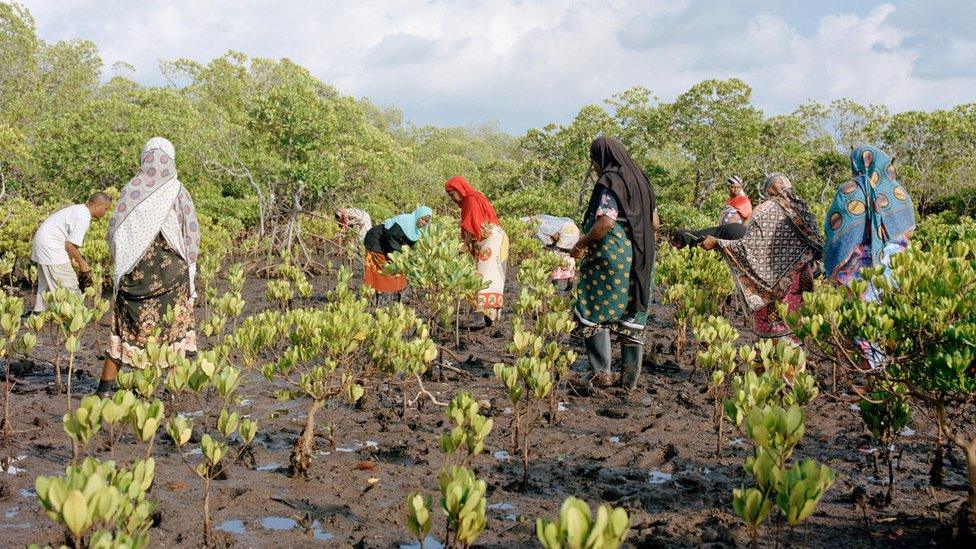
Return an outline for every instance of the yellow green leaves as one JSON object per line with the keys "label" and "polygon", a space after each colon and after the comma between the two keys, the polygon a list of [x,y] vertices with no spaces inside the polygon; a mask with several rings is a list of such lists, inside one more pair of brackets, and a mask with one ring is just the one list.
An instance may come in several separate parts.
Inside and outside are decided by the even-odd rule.
{"label": "yellow green leaves", "polygon": [[96,547],[95,539],[104,540],[107,533],[111,540],[112,534],[138,538],[141,542],[131,546],[144,547],[149,540],[145,535],[151,524],[151,516],[156,504],[146,500],[146,492],[153,483],[156,462],[151,458],[134,462],[131,469],[116,469],[114,462],[101,462],[90,457],[80,465],[67,467],[63,477],[39,477],[34,481],[38,501],[50,520],[64,525],[76,541],[80,541],[95,527],[104,531],[92,533],[91,541],[85,546]]}
{"label": "yellow green leaves", "polygon": [[441,435],[441,448],[447,454],[452,454],[462,448],[467,449],[468,457],[464,462],[469,464],[471,459],[483,451],[485,442],[493,427],[493,420],[485,417],[479,413],[479,405],[468,392],[461,392],[448,405],[446,413],[456,426]]}
{"label": "yellow green leaves", "polygon": [[772,508],[773,503],[759,490],[755,488],[740,488],[733,490],[733,510],[749,527],[756,528],[765,520]]}
{"label": "yellow green leaves", "polygon": [[127,418],[136,404],[137,400],[136,396],[131,391],[122,390],[117,392],[109,399],[104,399],[102,410],[102,418],[107,424],[112,425],[118,424]]}
{"label": "yellow green leaves", "polygon": [[554,522],[541,518],[536,520],[536,536],[545,549],[615,549],[623,543],[629,526],[629,516],[623,508],[612,508],[602,504],[598,509],[596,517],[592,516],[589,506],[583,501],[571,496],[562,503],[558,520]]}
{"label": "yellow green leaves", "polygon": [[78,408],[72,413],[63,415],[63,429],[76,444],[85,447],[93,436],[98,432],[101,426],[103,403],[102,399],[94,395],[90,395],[83,398]]}
{"label": "yellow green leaves", "polygon": [[221,461],[226,454],[228,449],[226,443],[215,441],[208,433],[201,436],[201,448],[203,456],[206,458],[208,467],[212,469]]}
{"label": "yellow green leaves", "polygon": [[784,515],[789,525],[794,526],[805,520],[812,514],[825,491],[834,483],[835,477],[832,469],[811,459],[805,459],[800,464],[795,464],[786,473],[777,495],[777,504]]}
{"label": "yellow green leaves", "polygon": [[239,429],[239,433],[242,440],[245,445],[251,444],[258,429],[258,423],[247,418],[246,418],[241,421]]}
{"label": "yellow green leaves", "polygon": [[164,406],[162,401],[155,399],[151,404],[141,401],[133,407],[131,415],[131,422],[134,432],[139,440],[146,442],[150,441],[155,435],[163,419]]}
{"label": "yellow green leaves", "polygon": [[509,396],[513,403],[518,403],[522,395],[523,389],[520,383],[519,372],[517,368],[505,366],[504,364],[498,363],[493,368],[495,376],[501,380],[507,391]]}
{"label": "yellow green leaves", "polygon": [[192,424],[187,419],[179,415],[177,415],[170,418],[167,424],[167,433],[177,447],[181,447],[188,443],[192,435]]}
{"label": "yellow green leaves", "polygon": [[414,493],[408,496],[407,503],[408,528],[421,543],[427,535],[431,528],[431,517],[430,513],[431,501],[429,497],[425,499],[423,495],[419,493]]}
{"label": "yellow green leaves", "polygon": [[477,479],[471,471],[463,467],[452,467],[441,470],[439,481],[441,492],[441,509],[447,518],[448,528],[455,541],[465,546],[472,544],[484,529],[485,525],[486,497],[486,482]]}

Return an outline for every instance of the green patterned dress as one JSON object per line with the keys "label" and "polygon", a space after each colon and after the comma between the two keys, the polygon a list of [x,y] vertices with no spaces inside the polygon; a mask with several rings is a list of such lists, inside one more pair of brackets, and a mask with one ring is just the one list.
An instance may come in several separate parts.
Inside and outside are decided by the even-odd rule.
{"label": "green patterned dress", "polygon": [[618,217],[616,201],[606,192],[597,213],[584,223],[584,233],[588,232],[598,218],[603,215],[611,215],[616,221],[603,239],[589,247],[579,266],[579,295],[575,308],[577,318],[587,327],[616,325],[624,322],[641,326],[647,323],[648,311],[633,312],[633,292],[631,286],[637,281],[632,279],[633,246],[626,229],[626,220]]}

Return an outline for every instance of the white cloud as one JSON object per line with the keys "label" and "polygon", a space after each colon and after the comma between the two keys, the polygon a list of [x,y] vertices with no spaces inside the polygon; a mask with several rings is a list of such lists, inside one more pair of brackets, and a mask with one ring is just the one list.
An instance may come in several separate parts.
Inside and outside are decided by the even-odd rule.
{"label": "white cloud", "polygon": [[137,67],[136,80],[161,84],[157,61],[185,57],[206,61],[231,49],[262,57],[288,57],[344,92],[400,107],[416,123],[471,124],[494,119],[511,131],[569,120],[579,108],[635,85],[643,85],[669,100],[703,78],[738,76],[753,85],[756,104],[772,113],[786,112],[810,98],[825,101],[840,97],[885,104],[896,110],[942,107],[973,100],[976,81],[976,46],[965,25],[948,25],[948,35],[936,24],[955,8],[971,12],[966,0],[944,0],[929,13],[921,0],[905,0],[904,5],[882,4],[861,13],[849,12],[844,3],[827,3],[813,10],[807,4],[802,14],[774,2],[594,0],[525,2],[521,0],[358,2],[182,0],[133,7],[132,2],[84,0],[28,0],[43,39],[91,38],[98,46],[107,66],[122,59]]}

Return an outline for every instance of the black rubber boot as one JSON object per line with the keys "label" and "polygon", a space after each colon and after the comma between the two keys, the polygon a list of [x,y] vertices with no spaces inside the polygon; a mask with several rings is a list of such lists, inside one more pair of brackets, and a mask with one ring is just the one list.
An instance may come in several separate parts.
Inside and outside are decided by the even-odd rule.
{"label": "black rubber boot", "polygon": [[99,384],[96,390],[95,395],[101,398],[110,398],[115,395],[116,389],[116,380],[100,380]]}
{"label": "black rubber boot", "polygon": [[600,329],[584,340],[591,371],[595,384],[599,386],[605,386],[609,384],[611,376],[611,344],[609,331],[606,329]]}
{"label": "black rubber boot", "polygon": [[636,343],[622,343],[622,373],[620,381],[620,385],[630,390],[636,389],[642,366],[644,351],[644,346]]}

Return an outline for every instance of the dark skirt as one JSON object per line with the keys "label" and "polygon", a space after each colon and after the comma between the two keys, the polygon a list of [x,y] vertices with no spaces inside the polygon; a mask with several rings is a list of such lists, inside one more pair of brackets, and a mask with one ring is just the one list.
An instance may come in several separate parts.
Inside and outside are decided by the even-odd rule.
{"label": "dark skirt", "polygon": [[[109,355],[117,361],[131,365],[133,353],[144,349],[151,340],[168,345],[181,354],[190,351],[196,351],[196,342],[189,274],[187,263],[167,242],[160,232],[133,269],[121,278],[113,307],[113,330],[109,346]],[[175,320],[169,324],[163,323],[166,313],[171,307],[175,312]]]}

